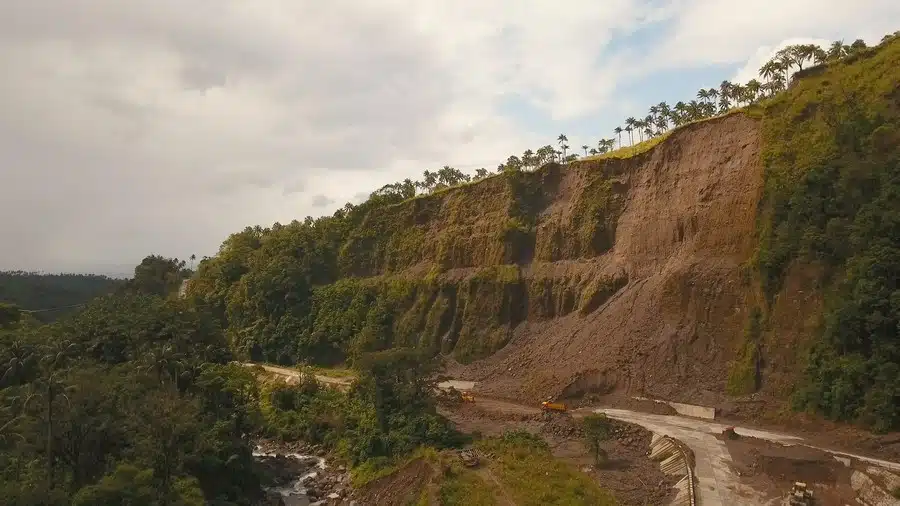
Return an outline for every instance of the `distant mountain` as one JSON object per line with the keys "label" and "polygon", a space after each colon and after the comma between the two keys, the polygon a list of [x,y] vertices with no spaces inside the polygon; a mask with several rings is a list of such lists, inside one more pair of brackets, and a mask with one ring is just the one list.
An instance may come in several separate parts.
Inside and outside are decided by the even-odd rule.
{"label": "distant mountain", "polygon": [[0,271],[0,301],[14,304],[26,311],[33,311],[33,316],[43,322],[52,321],[73,310],[78,306],[98,296],[112,292],[118,287],[123,285],[125,281],[102,275],[66,273],[52,274],[18,271]]}

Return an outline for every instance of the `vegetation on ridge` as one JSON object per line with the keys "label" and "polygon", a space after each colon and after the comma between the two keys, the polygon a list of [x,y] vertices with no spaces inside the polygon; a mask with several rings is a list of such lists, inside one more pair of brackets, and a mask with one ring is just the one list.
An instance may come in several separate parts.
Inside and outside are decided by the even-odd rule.
{"label": "vegetation on ridge", "polygon": [[85,303],[95,297],[110,293],[122,285],[123,281],[104,276],[84,274],[51,274],[16,271],[0,271],[0,304],[5,303],[15,305],[26,311],[35,311],[31,314],[39,321],[49,322],[74,311],[77,306]]}
{"label": "vegetation on ridge", "polygon": [[[507,343],[511,328],[526,318],[551,317],[597,307],[628,280],[567,278],[567,287],[520,275],[520,265],[601,255],[613,245],[620,204],[615,176],[597,168],[608,162],[552,163],[537,171],[521,170],[536,160],[572,160],[566,135],[559,135],[558,147],[534,151],[503,166],[504,175],[488,178],[462,192],[438,191],[467,180],[448,167],[443,176],[428,173],[425,182],[406,181],[383,187],[358,206],[348,204],[331,216],[247,229],[228,238],[216,256],[202,261],[187,293],[194,303],[208,308],[224,322],[229,343],[237,356],[286,364],[354,362],[364,354],[410,345],[433,353],[453,351],[463,361],[487,355]],[[769,301],[749,327],[726,389],[733,394],[749,393],[763,385],[768,315],[786,268],[797,259],[808,257],[831,264],[833,296],[825,322],[825,345],[816,346],[810,358],[806,387],[798,391],[796,403],[840,419],[863,419],[881,428],[897,426],[894,395],[889,389],[869,388],[895,376],[889,364],[896,357],[889,344],[896,334],[886,279],[893,273],[884,239],[891,240],[891,147],[897,145],[892,128],[898,114],[890,108],[897,41],[891,35],[877,48],[836,44],[828,51],[809,46],[790,46],[763,67],[760,87],[723,86],[703,92],[694,107],[655,107],[667,127],[730,111],[732,106],[753,102],[762,119],[766,193],[760,217],[760,246],[756,264]],[[577,171],[580,187],[566,220],[537,224],[564,171]],[[661,119],[649,133],[653,141],[665,136]],[[635,138],[634,128],[617,132],[617,141]],[[852,316],[840,309],[862,304]],[[796,67],[791,87],[785,82]],[[421,189],[432,194],[415,199]],[[648,132],[637,130],[638,142]]]}
{"label": "vegetation on ridge", "polygon": [[876,49],[863,49],[795,83],[790,94],[776,96],[767,104],[763,122],[765,184],[760,219],[760,243],[757,262],[763,286],[771,307],[790,266],[797,260],[812,261],[826,267],[826,308],[822,320],[821,338],[814,341],[805,370],[805,380],[793,398],[798,407],[812,409],[836,420],[858,420],[883,430],[900,428],[900,343],[897,336],[900,323],[900,155],[900,73],[900,41],[893,37]]}

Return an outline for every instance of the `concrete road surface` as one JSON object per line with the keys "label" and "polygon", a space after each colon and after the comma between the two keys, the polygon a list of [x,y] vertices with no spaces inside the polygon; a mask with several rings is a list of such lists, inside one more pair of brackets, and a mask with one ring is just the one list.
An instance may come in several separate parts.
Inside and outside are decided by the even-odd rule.
{"label": "concrete road surface", "polygon": [[[776,504],[749,487],[742,485],[730,466],[731,457],[724,443],[715,437],[725,429],[726,425],[708,421],[677,416],[650,414],[618,409],[597,409],[593,412],[604,413],[609,417],[643,426],[653,432],[670,436],[682,441],[694,452],[696,461],[695,468],[698,484],[696,490],[700,499],[699,504],[706,506],[735,505],[761,505]],[[802,438],[775,432],[737,427],[734,430],[740,435],[763,439],[787,445],[804,444]],[[808,445],[836,455],[848,456],[893,470],[900,470],[900,464],[822,448]]]}

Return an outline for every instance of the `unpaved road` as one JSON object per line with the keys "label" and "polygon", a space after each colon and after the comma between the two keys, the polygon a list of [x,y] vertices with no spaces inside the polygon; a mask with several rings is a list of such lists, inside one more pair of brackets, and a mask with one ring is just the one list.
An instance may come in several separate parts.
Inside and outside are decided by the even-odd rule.
{"label": "unpaved road", "polygon": [[[603,413],[612,418],[640,425],[654,432],[671,436],[684,442],[695,454],[695,470],[698,482],[697,491],[700,497],[700,505],[711,506],[738,504],[757,505],[774,504],[758,492],[747,486],[743,485],[731,466],[732,459],[723,441],[716,438],[728,426],[714,422],[671,415],[661,415],[636,412],[628,410],[603,408],[590,410],[599,413]],[[900,464],[843,452],[839,452],[806,444],[801,437],[775,432],[739,427],[735,427],[735,432],[742,436],[752,437],[787,445],[795,445],[800,444],[828,452],[834,455],[850,457],[896,471],[900,471]]]}
{"label": "unpaved road", "polygon": [[[301,376],[301,372],[297,370],[275,366],[252,363],[243,363],[244,366],[249,367],[258,366],[273,374],[289,379],[294,378],[299,380]],[[321,383],[331,385],[341,389],[347,389],[352,382],[352,378],[338,378],[321,375],[315,375],[317,381]]]}
{"label": "unpaved road", "polygon": [[[676,415],[660,415],[622,409],[604,408],[584,408],[571,412],[575,416],[583,416],[591,412],[603,413],[612,418],[641,426],[653,432],[679,439],[694,452],[699,504],[704,506],[745,505],[770,505],[779,504],[781,500],[774,500],[748,486],[743,484],[731,465],[732,459],[724,442],[717,438],[727,426],[719,423]],[[738,435],[770,441],[784,445],[803,445],[822,450],[836,456],[850,457],[895,471],[900,471],[900,463],[871,458],[846,452],[841,452],[806,444],[802,437],[776,432],[736,426],[735,431]],[[480,397],[477,401],[481,408],[501,412],[535,413],[540,411],[539,407]],[[474,382],[456,380],[441,382],[438,387],[445,389],[452,386],[458,390],[472,390],[475,386]],[[267,371],[281,376],[300,377],[300,371],[273,366],[262,365]],[[346,388],[352,380],[345,378],[336,378],[316,375],[318,381]]]}

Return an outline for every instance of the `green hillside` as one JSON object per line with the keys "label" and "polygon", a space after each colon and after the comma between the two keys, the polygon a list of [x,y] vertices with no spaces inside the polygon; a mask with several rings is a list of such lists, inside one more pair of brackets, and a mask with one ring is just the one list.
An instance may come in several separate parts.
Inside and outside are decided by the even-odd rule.
{"label": "green hillside", "polygon": [[32,313],[35,318],[45,322],[52,321],[72,312],[75,306],[82,304],[98,296],[110,293],[123,284],[123,280],[117,280],[104,276],[88,274],[50,274],[15,271],[0,271],[0,302],[17,305],[23,310],[36,312]]}

